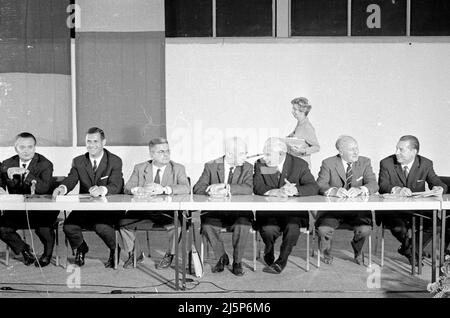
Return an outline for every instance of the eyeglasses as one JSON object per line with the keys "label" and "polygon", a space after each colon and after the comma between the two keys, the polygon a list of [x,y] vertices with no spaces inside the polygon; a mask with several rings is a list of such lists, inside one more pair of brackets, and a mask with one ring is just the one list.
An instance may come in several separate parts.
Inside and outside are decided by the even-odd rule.
{"label": "eyeglasses", "polygon": [[156,154],[161,155],[166,154],[170,154],[170,150],[169,149],[167,150],[161,150],[156,152]]}

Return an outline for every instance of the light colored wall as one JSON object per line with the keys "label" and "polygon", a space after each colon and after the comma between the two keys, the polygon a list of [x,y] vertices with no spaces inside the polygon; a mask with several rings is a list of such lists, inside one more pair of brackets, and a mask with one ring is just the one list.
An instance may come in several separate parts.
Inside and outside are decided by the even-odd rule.
{"label": "light colored wall", "polygon": [[[394,42],[388,43],[351,41],[338,43],[327,40],[306,41],[293,39],[281,40],[247,41],[242,40],[188,41],[166,40],[166,74],[167,128],[173,159],[185,164],[193,182],[197,180],[205,162],[221,155],[223,137],[239,133],[248,141],[250,154],[260,152],[265,139],[272,135],[286,136],[296,125],[290,111],[290,100],[297,96],[307,96],[313,107],[309,117],[316,130],[322,149],[312,156],[312,170],[316,177],[322,159],[335,154],[334,143],[339,134],[350,134],[359,140],[361,154],[370,157],[376,173],[381,159],[394,152],[397,139],[404,134],[415,134],[421,141],[421,153],[434,161],[436,173],[450,176],[450,131],[448,123],[450,115],[450,43],[442,42]],[[72,157],[84,152],[84,148],[40,148],[41,152],[55,163],[55,176],[68,174]],[[109,149],[123,158],[125,180],[130,176],[134,163],[147,160],[147,147],[110,147]],[[0,161],[13,153],[13,148],[0,148]]]}

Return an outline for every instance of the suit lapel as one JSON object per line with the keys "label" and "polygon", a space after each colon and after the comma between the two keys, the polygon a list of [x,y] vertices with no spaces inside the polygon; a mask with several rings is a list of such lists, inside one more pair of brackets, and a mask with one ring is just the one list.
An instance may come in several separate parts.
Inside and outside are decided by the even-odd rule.
{"label": "suit lapel", "polygon": [[233,174],[232,178],[231,183],[236,184],[237,184],[241,175],[243,171],[243,165],[241,166],[236,166],[233,172]]}
{"label": "suit lapel", "polygon": [[84,166],[85,164],[85,169],[91,181],[92,186],[93,185],[95,184],[94,175],[93,169],[89,158],[89,153],[86,153],[85,156],[85,161]]}
{"label": "suit lapel", "polygon": [[418,178],[417,179],[417,175],[419,171],[419,161],[417,155],[411,167],[411,169],[408,175],[408,177],[406,181],[407,185],[408,188],[412,189],[416,182]]}
{"label": "suit lapel", "polygon": [[224,159],[222,156],[222,160],[218,162],[217,167],[217,177],[219,181],[218,183],[224,183],[225,176],[224,169]]}
{"label": "suit lapel", "polygon": [[[285,161],[283,165],[282,171],[278,180],[278,188],[281,188],[284,184],[285,186],[285,180],[288,176],[288,173],[291,169],[292,161],[290,156],[288,155],[286,155]],[[277,173],[276,176],[278,175]]]}
{"label": "suit lapel", "polygon": [[335,168],[337,172],[337,173],[341,179],[343,183],[344,186],[346,182],[346,173],[344,169],[344,167],[342,163],[342,159],[338,154],[335,158]]}
{"label": "suit lapel", "polygon": [[[144,184],[148,183],[152,183],[153,181],[153,175],[152,160],[148,161],[146,167],[145,166],[143,173],[144,173],[144,177],[143,175],[145,181]],[[144,186],[143,184],[142,186]]]}
{"label": "suit lapel", "polygon": [[394,168],[398,176],[401,181],[403,186],[407,186],[405,176],[400,163],[396,162],[395,163]]}
{"label": "suit lapel", "polygon": [[170,182],[170,176],[174,175],[173,174],[172,170],[172,166],[170,162],[166,165],[166,167],[163,174],[161,181],[161,185],[163,186],[167,186]]}
{"label": "suit lapel", "polygon": [[37,166],[38,158],[38,154],[35,154],[30,163],[28,167],[28,171],[29,170],[31,174],[36,175]]}
{"label": "suit lapel", "polygon": [[99,164],[98,162],[98,167],[95,173],[94,174],[94,182],[96,185],[98,181],[102,176],[102,175],[105,171],[107,167],[108,157],[106,150],[104,150],[104,154],[100,162]]}
{"label": "suit lapel", "polygon": [[[358,159],[353,165],[352,171],[353,170],[352,186],[355,186],[357,183],[358,177],[359,179],[362,175],[362,169],[360,160]],[[362,182],[363,184],[363,181]]]}

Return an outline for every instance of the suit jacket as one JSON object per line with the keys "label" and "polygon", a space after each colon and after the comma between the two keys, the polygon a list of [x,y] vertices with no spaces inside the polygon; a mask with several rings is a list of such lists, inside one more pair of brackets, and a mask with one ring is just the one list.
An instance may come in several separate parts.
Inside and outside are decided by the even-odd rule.
{"label": "suit jacket", "polygon": [[[341,188],[346,186],[346,173],[340,155],[337,155],[323,160],[319,173],[317,181],[320,188],[320,194],[324,194],[329,189],[333,187]],[[353,164],[352,169],[353,178],[352,179],[352,186],[357,187],[366,186],[370,194],[376,193],[379,189],[375,174],[374,173],[372,168],[370,158],[359,156],[358,160]]]}
{"label": "suit jacket", "polygon": [[417,155],[406,180],[400,163],[397,160],[395,155],[391,155],[384,159],[380,162],[379,185],[379,192],[382,194],[391,192],[392,188],[396,186],[409,188],[413,192],[420,192],[425,191],[425,182],[427,182],[430,189],[434,186],[442,186],[445,194],[447,190],[447,185],[441,181],[434,171],[432,161],[424,157]]}
{"label": "suit jacket", "polygon": [[[190,194],[190,185],[186,175],[185,168],[184,166],[173,161],[170,161],[167,165],[162,176],[161,183],[162,186],[169,186],[172,188],[173,194]],[[152,160],[135,165],[135,166],[132,174],[125,186],[125,194],[131,194],[131,189],[135,187],[143,187],[147,183],[152,183],[154,178],[153,173]]]}
{"label": "suit jacket", "polygon": [[308,167],[308,163],[302,159],[293,156],[286,153],[286,157],[280,177],[278,179],[278,173],[271,168],[267,166],[263,159],[259,159],[255,164],[255,170],[253,178],[254,188],[254,193],[258,195],[263,195],[268,191],[274,189],[278,189],[284,185],[286,179],[291,183],[295,183],[298,191],[298,196],[308,196],[317,195],[319,191],[319,188],[315,180]]}
{"label": "suit jacket", "polygon": [[[206,195],[206,190],[209,185],[220,183],[225,183],[224,156],[205,164],[202,174],[193,189],[193,194],[199,194]],[[232,181],[230,185],[230,191],[232,195],[249,195],[253,194],[253,167],[249,162],[244,162],[243,166],[237,166],[233,173]]]}
{"label": "suit jacket", "polygon": [[100,186],[105,186],[108,190],[107,195],[119,194],[123,192],[123,184],[122,161],[119,157],[104,149],[104,154],[98,166],[96,173],[94,173],[89,157],[89,153],[79,156],[73,159],[72,166],[68,176],[63,180],[61,184],[67,187],[67,192],[72,191],[79,181],[80,183],[80,194],[85,194],[89,193],[89,188],[95,185]]}
{"label": "suit jacket", "polygon": [[21,176],[15,174],[12,180],[8,178],[7,170],[12,167],[19,167],[19,156],[17,155],[5,160],[1,166],[1,182],[3,185],[3,189],[6,186],[10,194],[31,194],[31,184],[32,180],[36,181],[35,194],[48,194],[53,183],[53,164],[46,158],[38,153],[35,153],[28,167],[29,173],[22,184],[20,181]]}

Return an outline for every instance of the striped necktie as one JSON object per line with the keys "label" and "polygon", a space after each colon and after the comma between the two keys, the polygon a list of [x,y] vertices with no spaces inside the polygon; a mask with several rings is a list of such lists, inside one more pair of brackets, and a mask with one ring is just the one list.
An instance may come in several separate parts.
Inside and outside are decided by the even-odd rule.
{"label": "striped necktie", "polygon": [[234,167],[230,167],[227,181],[227,184],[231,184],[232,182],[233,175],[233,171]]}
{"label": "striped necktie", "polygon": [[403,171],[405,176],[405,180],[407,180],[409,174],[409,170],[408,166],[404,166]]}
{"label": "striped necktie", "polygon": [[348,162],[350,163],[347,163],[346,176],[346,188],[347,190],[351,188],[352,186],[352,179],[353,175],[352,170],[352,163]]}
{"label": "striped necktie", "polygon": [[160,175],[161,169],[157,169],[157,171],[156,175],[154,179],[154,183],[160,184],[161,180],[160,182]]}

